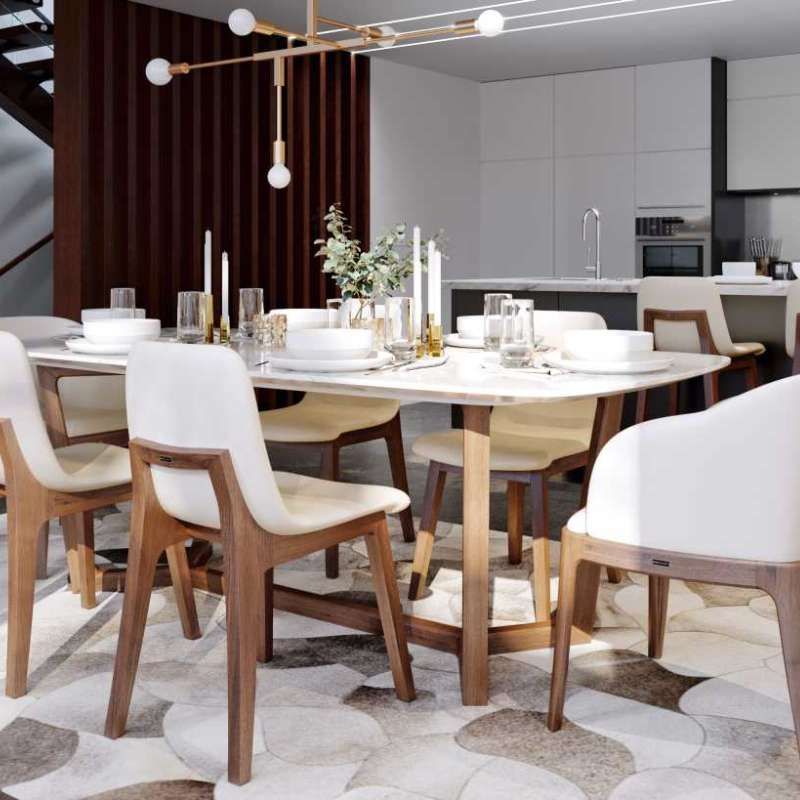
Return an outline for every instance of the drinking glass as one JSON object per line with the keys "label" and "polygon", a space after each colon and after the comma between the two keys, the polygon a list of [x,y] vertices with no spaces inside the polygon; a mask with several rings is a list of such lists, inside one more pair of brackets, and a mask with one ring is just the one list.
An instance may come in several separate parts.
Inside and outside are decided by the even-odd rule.
{"label": "drinking glass", "polygon": [[500,351],[500,361],[503,366],[511,368],[522,368],[531,366],[533,362],[534,350],[534,300],[512,300],[504,300],[502,307],[502,313]]}
{"label": "drinking glass", "polygon": [[206,294],[198,291],[188,291],[178,293],[177,328],[177,337],[179,342],[188,343],[198,343],[205,341],[206,327]]}
{"label": "drinking glass", "polygon": [[405,297],[390,297],[386,299],[385,322],[385,346],[394,355],[396,360],[400,362],[405,362],[413,360],[416,354],[416,348],[413,313],[413,298]]}
{"label": "drinking glass", "polygon": [[503,303],[512,299],[512,295],[508,293],[492,293],[484,295],[484,348],[488,351],[498,351],[500,347],[502,313]]}
{"label": "drinking glass", "polygon": [[247,338],[252,338],[254,329],[253,323],[255,317],[264,313],[263,289],[259,288],[242,288],[240,292],[238,332],[240,337]]}
{"label": "drinking glass", "polygon": [[345,311],[343,300],[339,298],[326,300],[326,306],[328,313],[328,328],[340,328],[345,327],[343,323],[343,315]]}
{"label": "drinking glass", "polygon": [[110,294],[110,309],[112,318],[135,318],[136,312],[136,292],[134,288],[112,288]]}

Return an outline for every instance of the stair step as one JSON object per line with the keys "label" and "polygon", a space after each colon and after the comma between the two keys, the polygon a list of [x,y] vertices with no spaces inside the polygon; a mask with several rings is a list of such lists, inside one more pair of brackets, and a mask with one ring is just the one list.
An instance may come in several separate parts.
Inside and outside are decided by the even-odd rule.
{"label": "stair step", "polygon": [[10,13],[29,11],[41,10],[43,6],[43,0],[0,0],[0,13],[6,10]]}
{"label": "stair step", "polygon": [[0,53],[4,53],[22,50],[32,47],[39,47],[43,45],[51,45],[54,41],[54,25],[46,23],[32,23],[28,25],[22,25],[5,28],[0,28]]}
{"label": "stair step", "polygon": [[38,83],[53,79],[54,75],[54,62],[53,58],[20,63],[16,66]]}

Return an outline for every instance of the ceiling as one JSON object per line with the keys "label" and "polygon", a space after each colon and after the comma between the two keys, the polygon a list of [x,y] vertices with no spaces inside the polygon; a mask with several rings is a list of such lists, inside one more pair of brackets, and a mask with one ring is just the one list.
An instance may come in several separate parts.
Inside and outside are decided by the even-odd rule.
{"label": "ceiling", "polygon": [[[507,27],[547,26],[488,39],[481,37],[381,51],[373,57],[384,58],[474,80],[491,81],[539,75],[716,56],[728,60],[800,53],[800,0],[736,0],[715,5],[697,5],[708,0],[522,0],[503,9],[499,0],[498,9],[506,15],[534,15],[508,21]],[[319,0],[320,14],[360,24],[486,5],[491,0]],[[232,8],[247,5],[259,18],[268,19],[291,30],[304,30],[305,0],[138,0],[149,4],[223,21]],[[438,26],[473,16],[478,12],[464,12],[394,26],[399,30]],[[699,6],[660,13],[638,13],[679,5]],[[588,18],[595,20],[576,24],[576,20]]]}

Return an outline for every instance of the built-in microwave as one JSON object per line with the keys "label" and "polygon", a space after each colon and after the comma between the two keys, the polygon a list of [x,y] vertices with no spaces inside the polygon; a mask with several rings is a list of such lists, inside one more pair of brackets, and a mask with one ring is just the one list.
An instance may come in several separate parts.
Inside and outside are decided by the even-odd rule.
{"label": "built-in microwave", "polygon": [[638,217],[636,221],[637,277],[664,276],[701,277],[711,274],[711,246],[710,219],[686,220],[680,217]]}

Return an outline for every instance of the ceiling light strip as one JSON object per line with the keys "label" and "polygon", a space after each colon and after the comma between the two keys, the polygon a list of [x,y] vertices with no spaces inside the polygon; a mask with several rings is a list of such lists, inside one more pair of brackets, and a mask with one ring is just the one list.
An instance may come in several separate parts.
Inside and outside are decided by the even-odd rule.
{"label": "ceiling light strip", "polygon": [[638,2],[638,0],[602,0],[602,2],[595,2],[587,4],[548,10],[515,15],[510,15],[505,17],[506,21],[551,15],[562,14],[578,11],[611,6],[626,4],[634,2]]}
{"label": "ceiling light strip", "polygon": [[[514,33],[563,27],[596,22],[600,22],[624,18],[663,13],[731,3],[737,0],[704,0],[697,3],[689,3],[652,9],[634,11],[593,17],[539,24],[508,29],[504,30],[504,36]],[[439,39],[434,39],[422,42],[412,42],[395,45],[392,50],[429,44],[441,43],[471,39],[480,36],[480,34],[469,34],[456,38],[450,37]],[[380,48],[371,48],[360,51],[365,54],[377,52]]]}

